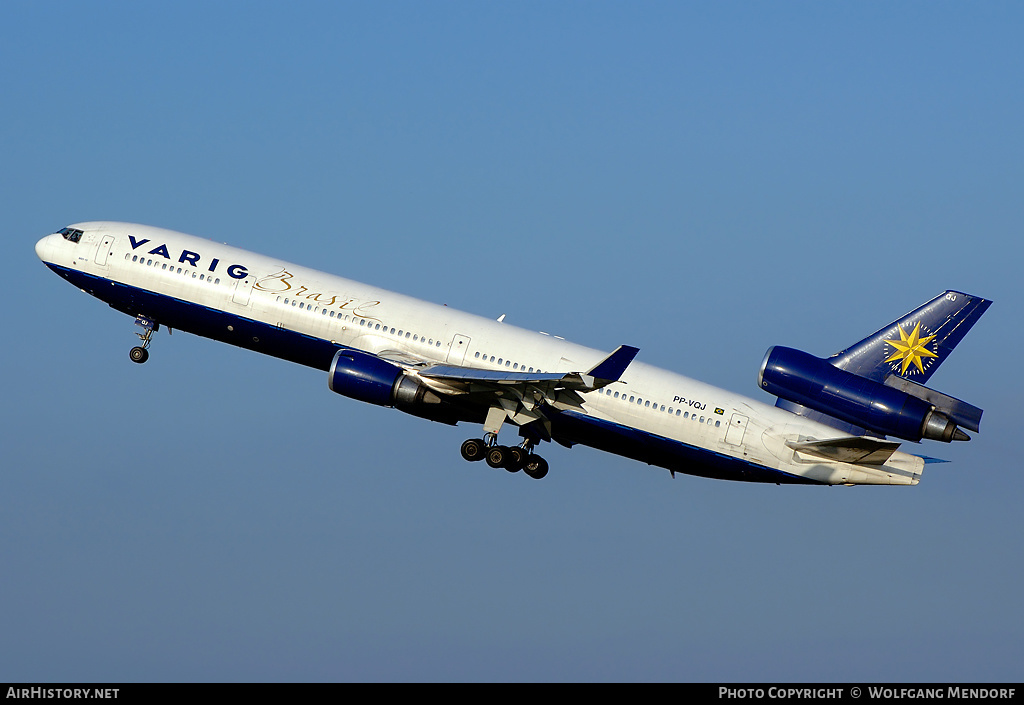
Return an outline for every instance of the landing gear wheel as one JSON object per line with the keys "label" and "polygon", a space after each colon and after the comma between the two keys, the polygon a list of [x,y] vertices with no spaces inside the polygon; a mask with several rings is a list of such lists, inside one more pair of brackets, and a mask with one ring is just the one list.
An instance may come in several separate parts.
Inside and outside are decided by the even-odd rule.
{"label": "landing gear wheel", "polygon": [[137,347],[132,348],[130,351],[130,359],[134,362],[139,364],[144,363],[148,360],[149,356],[148,350],[143,347]]}
{"label": "landing gear wheel", "polygon": [[528,456],[522,448],[515,446],[507,447],[508,454],[508,458],[504,466],[508,472],[513,473],[520,471],[524,466]]}
{"label": "landing gear wheel", "polygon": [[544,478],[548,472],[548,462],[539,456],[531,454],[527,459],[523,468],[525,473],[530,477],[538,480]]}
{"label": "landing gear wheel", "polygon": [[486,453],[485,460],[489,466],[496,469],[505,467],[510,456],[508,448],[503,446],[491,446]]}
{"label": "landing gear wheel", "polygon": [[483,441],[478,439],[469,439],[462,444],[461,451],[462,457],[466,460],[471,462],[476,461],[483,460],[485,455],[486,447]]}

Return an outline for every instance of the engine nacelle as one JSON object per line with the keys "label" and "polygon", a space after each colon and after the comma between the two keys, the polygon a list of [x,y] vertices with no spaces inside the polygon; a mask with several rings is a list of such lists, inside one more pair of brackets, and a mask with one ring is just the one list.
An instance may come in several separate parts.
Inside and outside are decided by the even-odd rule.
{"label": "engine nacelle", "polygon": [[329,388],[336,393],[361,401],[381,406],[393,407],[410,414],[453,425],[459,420],[459,414],[451,405],[417,379],[408,375],[401,367],[368,353],[353,349],[341,349],[335,355],[328,373]]}
{"label": "engine nacelle", "polygon": [[838,369],[825,360],[795,349],[776,346],[769,349],[761,365],[758,381],[762,389],[776,396],[872,431],[912,441],[926,438],[945,442],[969,439],[943,411],[925,400],[881,383]]}

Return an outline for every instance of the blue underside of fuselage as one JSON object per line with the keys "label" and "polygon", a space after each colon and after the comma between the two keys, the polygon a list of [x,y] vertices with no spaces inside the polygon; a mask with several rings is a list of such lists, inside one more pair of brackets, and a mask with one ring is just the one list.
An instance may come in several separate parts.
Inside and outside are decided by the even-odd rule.
{"label": "blue underside of fuselage", "polygon": [[[165,326],[290,361],[327,372],[337,350],[345,346],[217,309],[133,287],[101,277],[48,263],[52,270],[75,286],[102,300],[117,310],[132,316],[144,315]],[[821,484],[816,482],[630,427],[578,413],[548,410],[553,439],[565,445],[580,444],[681,473],[721,479],[771,483]]]}

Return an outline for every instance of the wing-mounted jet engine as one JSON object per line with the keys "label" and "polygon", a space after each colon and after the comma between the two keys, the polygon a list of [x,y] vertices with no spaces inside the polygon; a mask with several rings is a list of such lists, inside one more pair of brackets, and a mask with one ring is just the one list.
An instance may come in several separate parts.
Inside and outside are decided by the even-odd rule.
{"label": "wing-mounted jet engine", "polygon": [[864,431],[916,442],[926,438],[946,442],[971,440],[962,428],[977,433],[983,411],[976,407],[923,385],[989,306],[991,301],[958,292],[946,291],[931,301],[853,346],[824,360],[799,350],[778,346],[769,349],[760,367],[758,381],[760,388],[780,398],[776,405],[850,431]]}
{"label": "wing-mounted jet engine", "polygon": [[336,352],[329,370],[328,385],[331,391],[361,401],[381,406],[392,407],[413,415],[454,426],[461,418],[459,412],[448,403],[401,367],[370,353],[346,347]]}

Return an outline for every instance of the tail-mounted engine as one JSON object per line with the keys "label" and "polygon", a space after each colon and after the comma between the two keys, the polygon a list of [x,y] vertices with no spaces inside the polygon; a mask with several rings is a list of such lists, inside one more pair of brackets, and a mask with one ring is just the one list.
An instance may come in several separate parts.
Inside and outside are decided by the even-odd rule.
{"label": "tail-mounted engine", "polygon": [[977,432],[983,410],[895,375],[891,375],[882,383],[839,369],[825,360],[794,349],[776,346],[766,353],[759,372],[759,387],[773,395],[874,432],[915,442],[925,438],[947,442],[971,439],[958,426]]}
{"label": "tail-mounted engine", "polygon": [[341,349],[335,355],[329,369],[328,380],[329,388],[338,394],[380,406],[393,407],[410,414],[453,425],[460,419],[455,408],[413,376],[408,375],[404,369],[375,355],[352,349]]}

